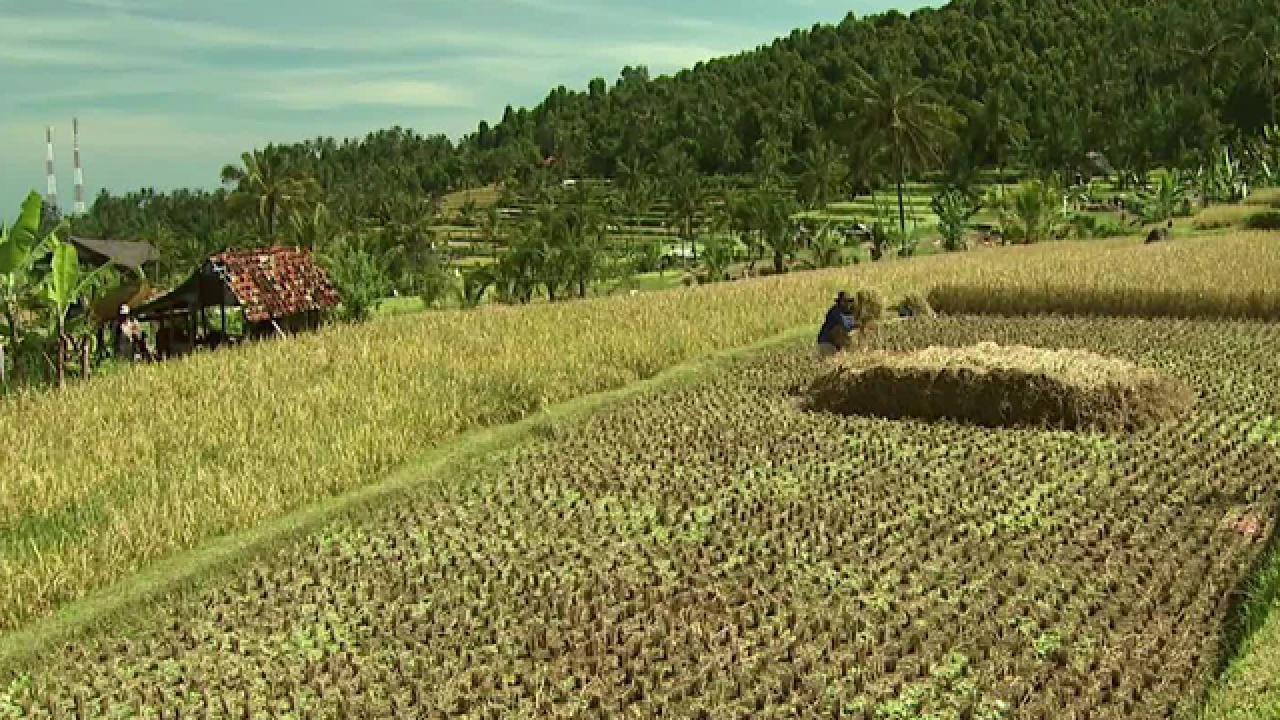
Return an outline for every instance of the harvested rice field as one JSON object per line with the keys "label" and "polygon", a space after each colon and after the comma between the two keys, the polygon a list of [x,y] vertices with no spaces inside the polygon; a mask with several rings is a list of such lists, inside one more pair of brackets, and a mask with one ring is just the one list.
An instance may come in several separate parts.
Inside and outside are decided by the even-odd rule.
{"label": "harvested rice field", "polygon": [[98,630],[46,652],[0,679],[0,710],[31,718],[531,718],[538,717],[1163,719],[1194,710],[1227,651],[1223,638],[1239,591],[1272,531],[1280,501],[1280,371],[1273,357],[1280,335],[1275,325],[1184,321],[948,318],[898,323],[858,342],[897,352],[981,343],[1089,350],[1166,372],[1196,393],[1194,412],[1128,433],[1080,433],[826,414],[799,408],[796,393],[824,371],[806,342],[735,361],[704,377],[644,393],[573,423],[548,424],[532,439],[498,455],[461,461],[449,475],[276,549],[202,591],[169,597],[133,619],[133,627]]}

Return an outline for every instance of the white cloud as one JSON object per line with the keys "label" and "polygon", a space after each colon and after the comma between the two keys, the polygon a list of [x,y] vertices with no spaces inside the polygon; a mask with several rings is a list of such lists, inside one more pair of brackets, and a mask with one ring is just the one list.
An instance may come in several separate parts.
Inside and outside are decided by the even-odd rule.
{"label": "white cloud", "polygon": [[385,80],[330,77],[326,79],[318,78],[279,85],[274,88],[247,92],[242,97],[249,101],[266,102],[283,108],[295,110],[323,110],[354,106],[388,106],[424,108],[469,107],[473,101],[467,94],[444,84],[428,81],[403,79]]}

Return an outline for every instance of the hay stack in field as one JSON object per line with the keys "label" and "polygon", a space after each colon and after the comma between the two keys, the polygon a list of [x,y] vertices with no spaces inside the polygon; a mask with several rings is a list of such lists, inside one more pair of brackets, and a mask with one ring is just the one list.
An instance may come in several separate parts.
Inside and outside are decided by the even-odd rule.
{"label": "hay stack in field", "polygon": [[963,348],[933,347],[913,353],[897,354],[882,352],[847,355],[834,359],[827,371],[809,386],[808,408],[848,415],[870,415],[889,418],[950,419],[991,427],[1029,426],[1067,429],[1130,430],[1177,417],[1191,405],[1194,395],[1182,382],[1126,361],[1079,350],[1055,350],[985,343]]}

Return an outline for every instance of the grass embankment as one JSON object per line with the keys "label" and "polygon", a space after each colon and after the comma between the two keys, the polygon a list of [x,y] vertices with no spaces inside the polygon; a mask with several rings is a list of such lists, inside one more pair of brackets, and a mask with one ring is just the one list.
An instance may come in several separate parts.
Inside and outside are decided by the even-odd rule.
{"label": "grass embankment", "polygon": [[[1270,555],[1250,584],[1235,627],[1228,629],[1239,641],[1238,647],[1230,648],[1236,652],[1219,681],[1209,694],[1200,716],[1202,720],[1269,720],[1280,717],[1280,538],[1274,538],[1271,545]],[[1280,424],[1276,424],[1273,443],[1280,447]]]}
{"label": "grass embankment", "polygon": [[1133,239],[985,251],[710,286],[668,293],[615,297],[578,303],[406,316],[132,370],[46,395],[8,400],[0,408],[7,450],[0,458],[0,630],[10,630],[169,555],[377,480],[403,462],[472,428],[510,422],[556,402],[626,384],[717,349],[740,346],[819,319],[835,290],[874,286],[889,296],[927,288],[940,278],[964,278],[997,284],[1016,277],[1103,278],[1114,287],[1150,288],[1197,279],[1206,294],[1234,297],[1255,292],[1274,293],[1280,262],[1274,239],[1257,234],[1185,242],[1173,250],[1145,248]]}

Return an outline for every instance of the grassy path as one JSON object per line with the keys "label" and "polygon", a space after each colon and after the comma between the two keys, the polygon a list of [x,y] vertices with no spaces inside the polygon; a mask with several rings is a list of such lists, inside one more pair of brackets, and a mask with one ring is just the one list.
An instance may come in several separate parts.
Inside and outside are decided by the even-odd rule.
{"label": "grassy path", "polygon": [[1271,543],[1270,556],[1248,586],[1248,597],[1238,619],[1241,626],[1237,631],[1242,639],[1218,683],[1210,690],[1199,720],[1280,720],[1280,532]]}

